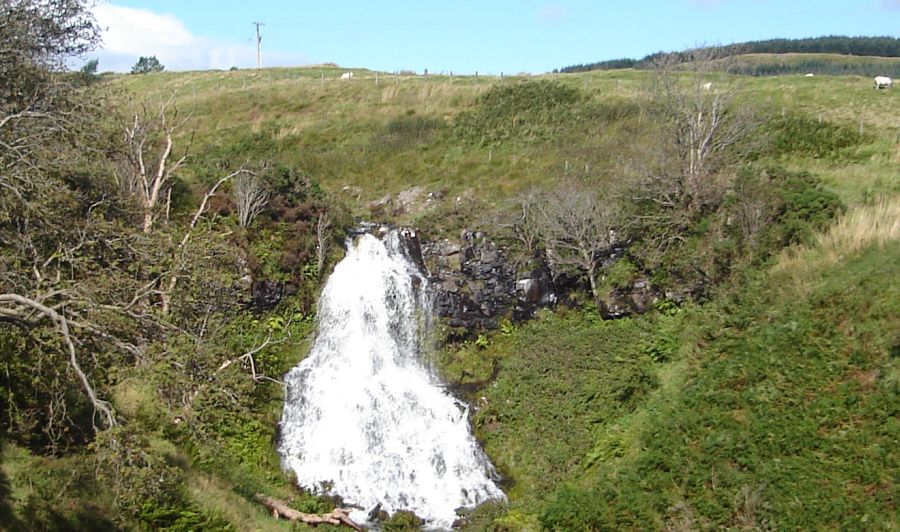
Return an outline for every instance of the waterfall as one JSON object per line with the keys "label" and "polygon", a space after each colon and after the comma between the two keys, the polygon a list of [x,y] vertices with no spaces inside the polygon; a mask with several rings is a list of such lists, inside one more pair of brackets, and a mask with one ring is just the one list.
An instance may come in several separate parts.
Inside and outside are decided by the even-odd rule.
{"label": "waterfall", "polygon": [[300,485],[315,492],[341,496],[347,504],[364,509],[352,515],[364,521],[368,512],[380,503],[384,511],[410,510],[427,521],[431,527],[450,527],[459,507],[472,507],[487,500],[506,498],[492,479],[497,474],[469,430],[467,405],[453,398],[420,360],[420,344],[431,308],[427,301],[428,285],[422,274],[406,256],[397,230],[380,239],[366,233],[349,242],[347,255],[334,269],[319,300],[317,334],[309,356],[286,375],[287,396],[281,423],[279,450],[284,468],[294,470]]}

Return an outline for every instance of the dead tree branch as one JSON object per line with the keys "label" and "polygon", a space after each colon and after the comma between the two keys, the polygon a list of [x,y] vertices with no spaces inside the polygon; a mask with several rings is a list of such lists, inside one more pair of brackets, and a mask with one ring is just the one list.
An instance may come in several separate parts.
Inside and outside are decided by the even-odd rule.
{"label": "dead tree branch", "polygon": [[233,177],[247,173],[246,169],[242,168],[219,179],[204,196],[187,229],[176,251],[176,264],[171,273],[167,283],[166,289],[162,291],[161,297],[162,303],[161,313],[164,315],[168,314],[171,302],[171,296],[175,289],[178,281],[178,272],[183,269],[186,262],[185,253],[188,243],[199,220],[205,211],[209,201],[213,197],[220,186]]}
{"label": "dead tree branch", "polygon": [[142,113],[134,112],[132,124],[124,128],[124,142],[127,154],[128,168],[127,192],[138,196],[143,215],[142,230],[146,233],[151,233],[155,220],[157,207],[160,201],[163,190],[169,187],[172,177],[186,162],[190,145],[190,141],[181,156],[173,160],[174,136],[190,119],[190,114],[182,119],[178,119],[178,111],[172,94],[168,100],[160,104],[159,112],[152,116],[144,109]]}
{"label": "dead tree branch", "polygon": [[[111,404],[106,401],[99,399],[77,359],[75,347],[70,331],[68,319],[52,308],[32,299],[16,294],[9,293],[0,295],[0,304],[11,305],[6,307],[0,307],[0,315],[26,322],[35,322],[35,313],[38,317],[46,317],[52,320],[62,338],[68,354],[70,365],[80,381],[94,408],[102,414],[107,428],[115,426],[117,422]],[[29,309],[29,312],[23,309]]]}
{"label": "dead tree branch", "polygon": [[361,531],[364,529],[349,518],[349,513],[346,509],[336,508],[330,513],[326,514],[311,514],[303,513],[289,507],[286,502],[257,493],[253,496],[255,500],[273,512],[273,515],[277,518],[284,518],[293,522],[300,522],[311,525],[326,524],[330,524],[338,526],[345,526],[357,531]]}

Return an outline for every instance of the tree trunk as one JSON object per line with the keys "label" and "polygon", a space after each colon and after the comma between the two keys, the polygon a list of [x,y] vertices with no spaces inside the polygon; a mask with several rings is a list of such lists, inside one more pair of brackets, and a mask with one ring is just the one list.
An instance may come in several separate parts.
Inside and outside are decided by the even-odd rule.
{"label": "tree trunk", "polygon": [[290,507],[283,501],[269,497],[258,493],[254,495],[254,499],[261,504],[272,511],[274,516],[278,519],[282,517],[293,522],[299,521],[308,524],[314,525],[323,524],[342,525],[361,532],[363,528],[350,519],[346,510],[336,508],[331,513],[318,515],[302,513]]}

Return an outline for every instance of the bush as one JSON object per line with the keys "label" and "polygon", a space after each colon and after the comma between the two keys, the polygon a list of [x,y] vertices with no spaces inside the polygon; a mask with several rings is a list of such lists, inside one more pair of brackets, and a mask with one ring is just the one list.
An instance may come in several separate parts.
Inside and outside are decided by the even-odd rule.
{"label": "bush", "polygon": [[149,73],[162,72],[165,68],[155,56],[145,57],[143,55],[131,69],[131,74],[145,74]]}
{"label": "bush", "polygon": [[819,178],[806,172],[796,173],[782,173],[773,179],[776,186],[779,204],[776,216],[776,226],[772,228],[776,238],[776,245],[782,247],[795,244],[809,243],[815,232],[825,229],[845,208],[839,197],[834,193],[826,189]]}
{"label": "bush", "polygon": [[815,158],[839,158],[844,150],[859,145],[867,141],[868,137],[859,133],[856,129],[801,115],[789,115],[773,121],[770,126],[770,132],[772,136],[772,143],[770,149],[775,155],[803,155]]}
{"label": "bush", "polygon": [[514,139],[525,140],[547,140],[578,116],[580,104],[586,100],[579,90],[556,82],[539,81],[508,85],[498,85],[493,87],[479,99],[477,108],[461,113],[453,124],[456,135],[466,142],[483,146],[500,144]]}

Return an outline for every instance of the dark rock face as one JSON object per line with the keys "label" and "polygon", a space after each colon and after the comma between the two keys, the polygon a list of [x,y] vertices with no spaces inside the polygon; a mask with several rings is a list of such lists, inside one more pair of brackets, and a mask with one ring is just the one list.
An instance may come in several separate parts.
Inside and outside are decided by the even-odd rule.
{"label": "dark rock face", "polygon": [[[554,279],[548,267],[539,260],[537,267],[526,273],[518,273],[515,266],[508,258],[505,250],[481,232],[464,231],[458,239],[424,240],[415,230],[402,229],[400,234],[405,253],[428,277],[429,284],[434,292],[434,304],[437,317],[447,319],[448,326],[465,330],[464,335],[470,337],[481,330],[497,328],[503,319],[508,318],[517,321],[530,319],[539,308],[551,307],[565,302],[571,292],[586,288],[576,279],[563,275]],[[598,305],[604,319],[614,319],[650,311],[656,301],[665,297],[645,276],[633,280],[627,287],[615,289],[599,298]],[[627,244],[619,243],[610,247],[600,266],[606,268],[625,255]],[[387,229],[374,227],[362,229],[379,234]]]}
{"label": "dark rock face", "polygon": [[257,280],[252,283],[251,292],[251,304],[254,309],[258,311],[268,310],[277,306],[285,295],[285,284],[279,281],[267,280]]}
{"label": "dark rock face", "polygon": [[435,304],[437,316],[448,319],[449,326],[465,328],[470,331],[496,328],[504,317],[520,320],[530,318],[537,308],[554,305],[557,299],[550,273],[545,269],[538,269],[524,276],[517,276],[515,266],[510,263],[502,249],[482,233],[465,231],[457,241],[447,239],[420,244],[422,260],[435,291]]}

